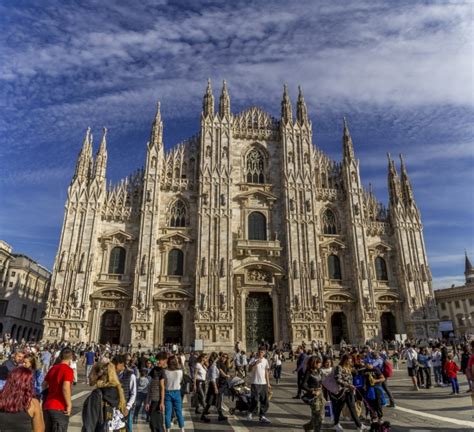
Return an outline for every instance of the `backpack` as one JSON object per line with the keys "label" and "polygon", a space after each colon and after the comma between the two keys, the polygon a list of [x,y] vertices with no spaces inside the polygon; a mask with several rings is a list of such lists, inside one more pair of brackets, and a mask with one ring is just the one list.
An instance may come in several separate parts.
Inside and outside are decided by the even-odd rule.
{"label": "backpack", "polygon": [[126,424],[124,421],[124,416],[119,409],[114,407],[104,400],[103,397],[102,391],[98,391],[102,407],[99,420],[101,429],[104,432],[108,432],[119,431],[125,428]]}
{"label": "backpack", "polygon": [[389,378],[393,376],[393,366],[392,362],[387,359],[386,359],[383,364],[383,374],[385,378]]}

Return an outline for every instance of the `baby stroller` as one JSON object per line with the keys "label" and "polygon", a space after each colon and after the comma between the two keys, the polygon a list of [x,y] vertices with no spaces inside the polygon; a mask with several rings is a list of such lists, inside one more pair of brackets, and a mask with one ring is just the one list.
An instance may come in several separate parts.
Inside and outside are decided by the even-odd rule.
{"label": "baby stroller", "polygon": [[232,415],[237,411],[241,412],[248,411],[250,407],[251,395],[250,388],[246,386],[245,381],[239,377],[235,377],[228,380],[228,387],[231,399],[236,401],[235,403],[235,407],[229,409],[229,413]]}

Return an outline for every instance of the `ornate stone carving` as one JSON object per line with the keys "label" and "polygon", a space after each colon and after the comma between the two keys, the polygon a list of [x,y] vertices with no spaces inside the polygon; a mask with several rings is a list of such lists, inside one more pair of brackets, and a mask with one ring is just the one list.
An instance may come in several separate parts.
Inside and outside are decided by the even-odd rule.
{"label": "ornate stone carving", "polygon": [[272,278],[271,274],[268,273],[263,270],[256,269],[248,270],[247,277],[249,281],[258,282],[271,282]]}

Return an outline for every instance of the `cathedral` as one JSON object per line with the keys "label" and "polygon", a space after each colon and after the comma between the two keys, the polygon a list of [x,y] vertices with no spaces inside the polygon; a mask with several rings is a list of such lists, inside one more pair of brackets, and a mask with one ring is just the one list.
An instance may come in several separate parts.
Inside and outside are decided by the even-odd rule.
{"label": "cathedral", "polygon": [[388,156],[389,208],[384,207],[361,183],[358,162],[346,119],[342,131],[342,162],[333,161],[312,143],[312,127],[301,88],[297,97],[295,117],[286,85],[283,92],[280,118],[275,118],[256,106],[232,114],[230,97],[224,81],[216,110],[212,87],[209,81],[203,99],[199,133],[165,152],[159,103],[146,150],[145,166],[114,185],[106,185],[107,150],[105,128],[95,157],[91,131],[87,131],[68,192],[62,229],[45,317],[44,339],[123,344],[151,348],[174,342],[187,347],[202,343],[206,351],[232,348],[237,340],[248,350],[256,349],[260,341],[297,343],[315,341],[363,343],[368,340],[392,340],[397,333],[419,338],[438,336],[438,318],[424,242],[421,220],[403,158],[398,173],[395,162]]}

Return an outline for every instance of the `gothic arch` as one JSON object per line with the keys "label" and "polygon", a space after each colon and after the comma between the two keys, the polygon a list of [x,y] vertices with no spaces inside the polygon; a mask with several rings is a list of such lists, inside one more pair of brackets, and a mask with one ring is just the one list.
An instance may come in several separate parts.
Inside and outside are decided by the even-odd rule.
{"label": "gothic arch", "polygon": [[167,220],[170,227],[186,227],[188,220],[188,208],[187,204],[185,200],[181,198],[177,198],[170,204],[167,217]]}
{"label": "gothic arch", "polygon": [[340,234],[340,226],[338,222],[339,220],[337,213],[332,207],[327,207],[322,210],[320,218],[321,222],[321,230],[323,234],[328,235],[335,235]]}
{"label": "gothic arch", "polygon": [[268,182],[268,173],[269,155],[266,149],[258,143],[254,143],[244,152],[243,163],[244,183],[263,184]]}

